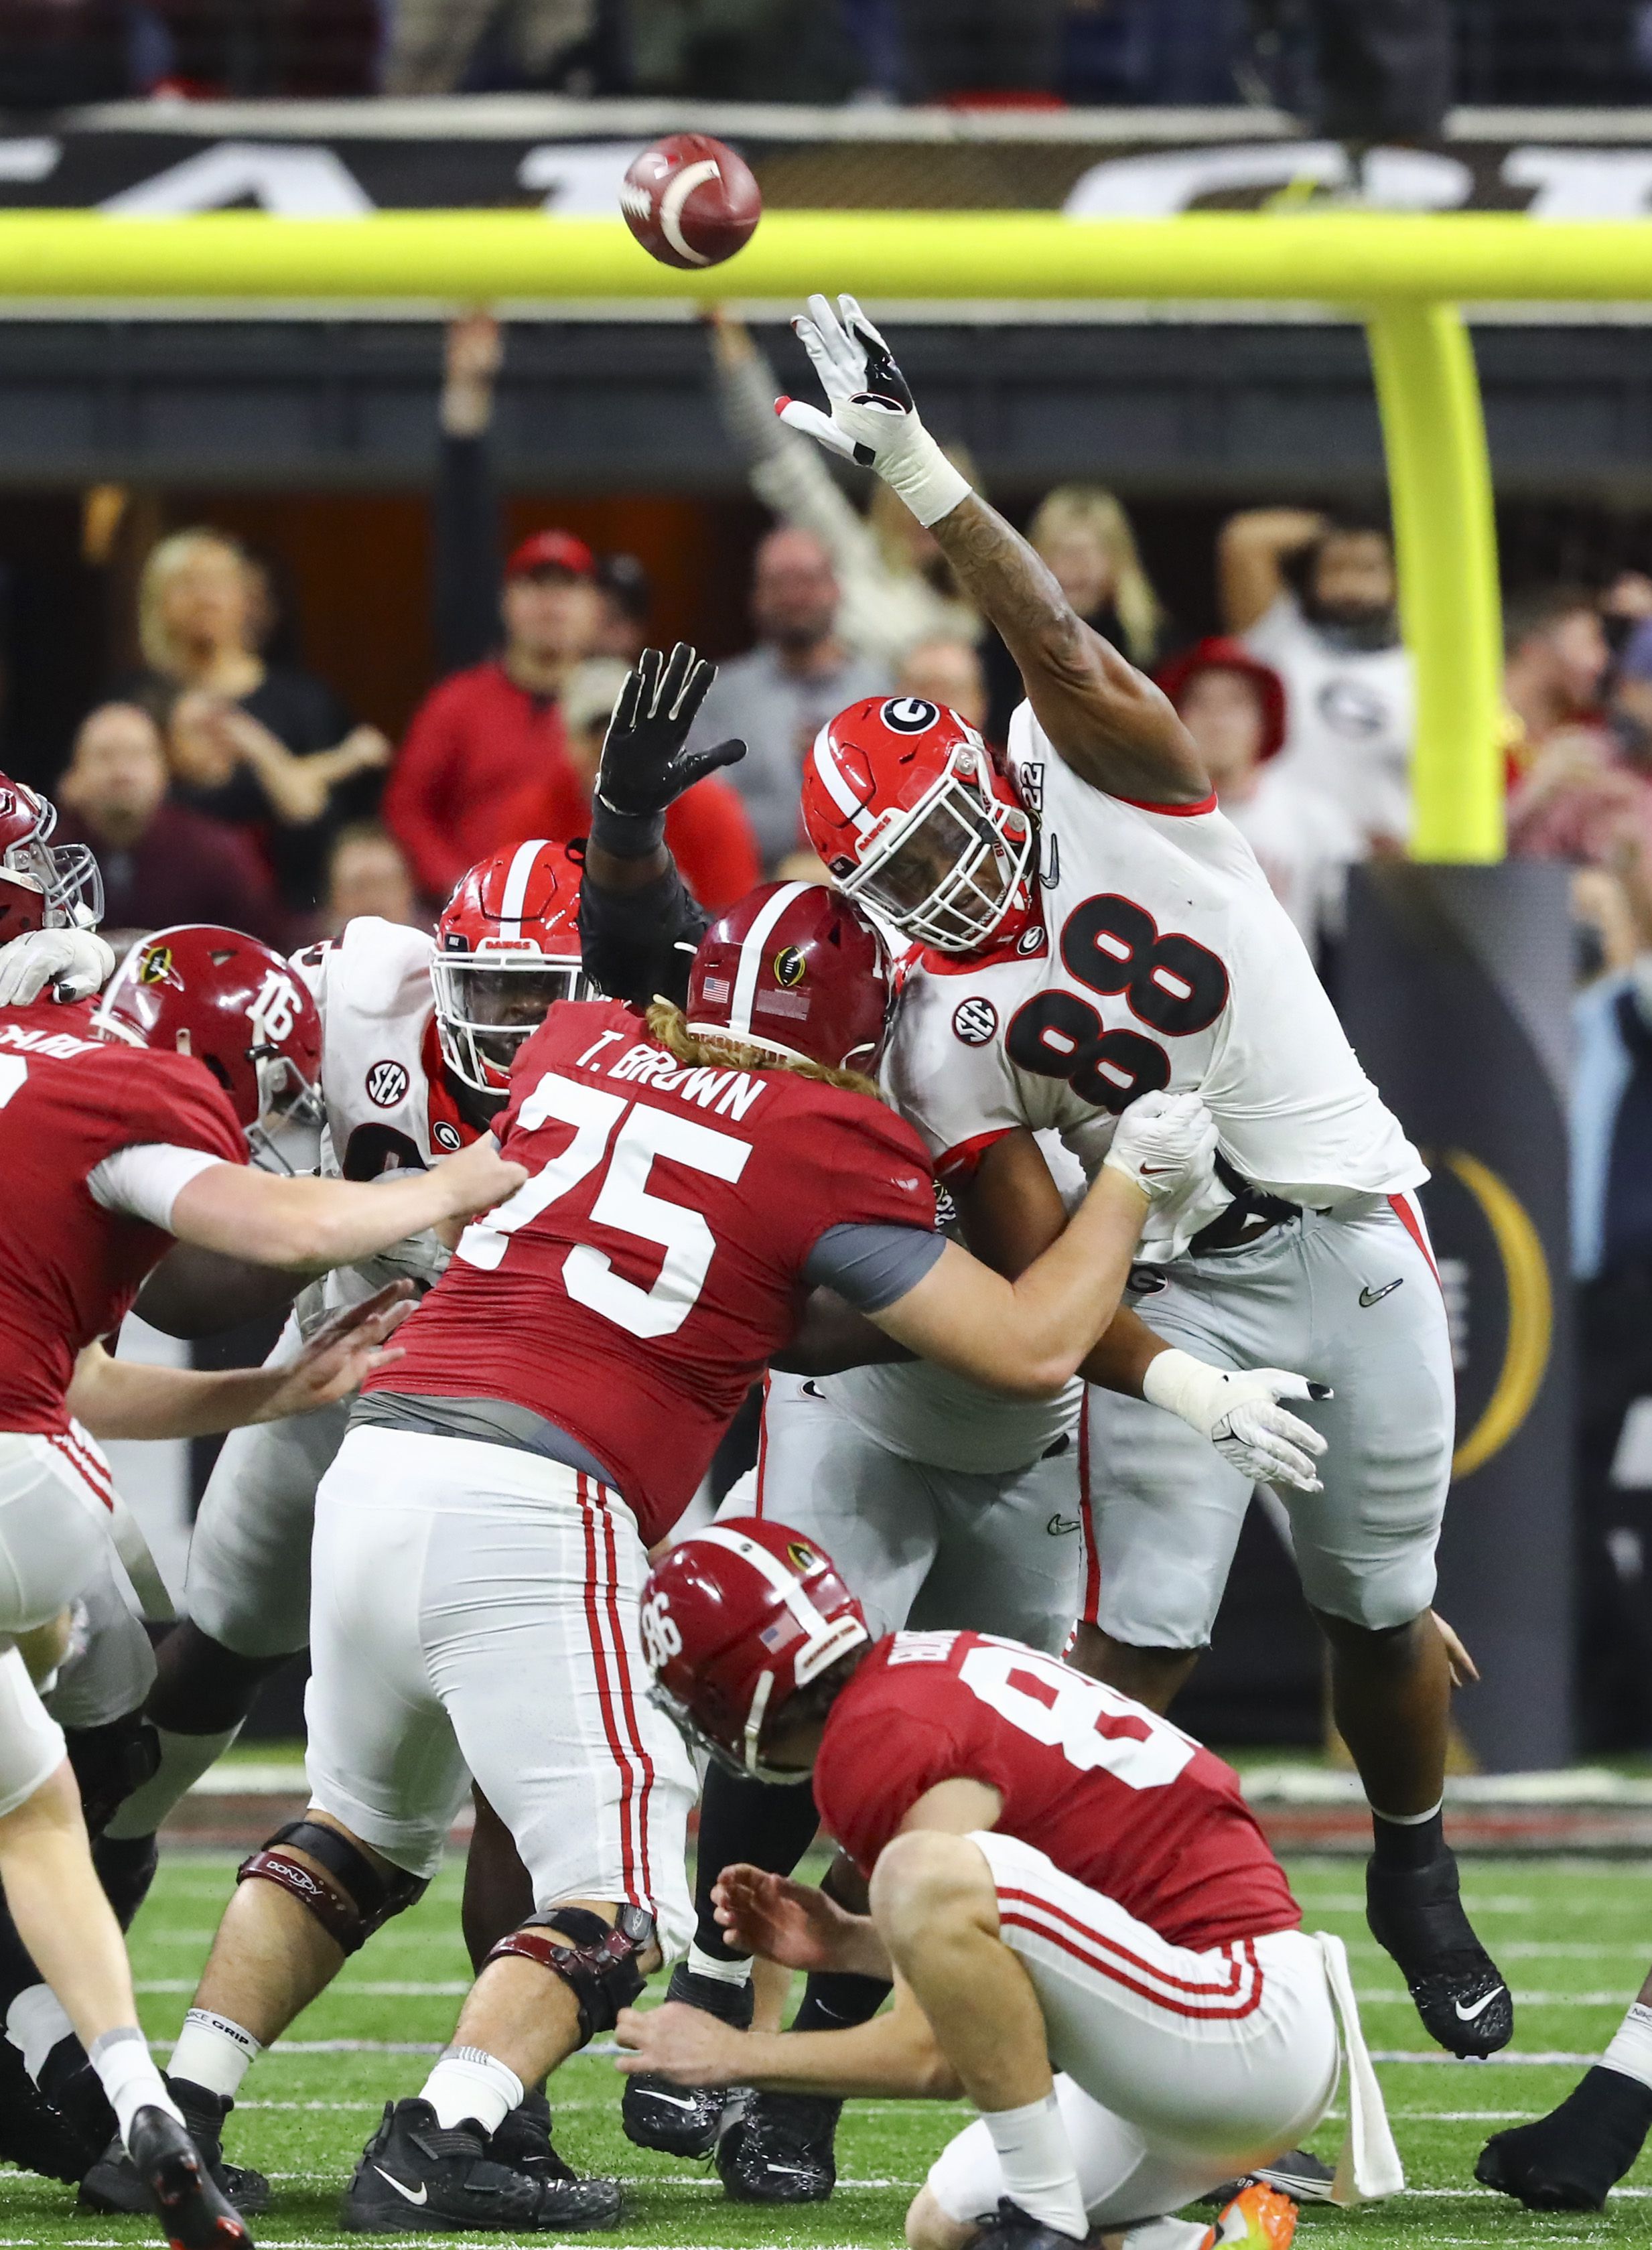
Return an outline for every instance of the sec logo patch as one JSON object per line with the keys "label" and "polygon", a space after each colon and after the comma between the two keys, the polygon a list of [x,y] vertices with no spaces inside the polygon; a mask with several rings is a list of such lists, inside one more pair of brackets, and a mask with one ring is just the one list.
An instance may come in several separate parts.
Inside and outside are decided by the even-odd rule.
{"label": "sec logo patch", "polygon": [[999,1029],[999,1018],[995,1007],[984,997],[975,996],[961,1003],[954,1013],[952,1025],[956,1037],[963,1043],[973,1046],[985,1046],[996,1036]]}
{"label": "sec logo patch", "polygon": [[369,1098],[376,1106],[386,1108],[393,1108],[404,1098],[410,1083],[408,1071],[401,1063],[388,1059],[374,1064],[366,1073],[365,1087]]}

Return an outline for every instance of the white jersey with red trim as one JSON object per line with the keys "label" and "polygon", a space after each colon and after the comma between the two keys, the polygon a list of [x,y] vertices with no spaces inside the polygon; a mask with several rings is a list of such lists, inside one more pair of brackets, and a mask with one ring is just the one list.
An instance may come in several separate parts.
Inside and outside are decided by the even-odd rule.
{"label": "white jersey with red trim", "polygon": [[[1213,804],[1158,808],[1109,796],[1085,783],[1061,761],[1023,703],[1010,724],[1009,762],[1019,788],[1041,820],[1037,916],[1010,942],[969,958],[925,952],[906,979],[884,1067],[885,1087],[934,1151],[938,1174],[964,1176],[992,1140],[1020,1126],[1055,1130],[1092,1177],[1107,1151],[1116,1115],[1143,1090],[1199,1091],[1216,1120],[1226,1160],[1253,1186],[1317,1209],[1415,1187],[1427,1170],[1358,1064],[1301,941],[1248,845]],[[1208,1191],[1149,1220],[1140,1256],[1167,1262],[1231,1200],[1214,1181]]]}
{"label": "white jersey with red trim", "polygon": [[[435,1031],[430,966],[435,949],[429,935],[370,915],[349,921],[341,935],[295,953],[291,961],[316,1000],[324,1028],[320,1080],[326,1116],[320,1155],[322,1176],[367,1182],[429,1166],[472,1141],[476,1134],[460,1117],[443,1075]],[[434,1282],[447,1265],[449,1253],[432,1232],[412,1236],[356,1266],[336,1269],[307,1289],[298,1302],[301,1325],[308,1330],[319,1317],[367,1297],[396,1278],[410,1277],[423,1287]]]}

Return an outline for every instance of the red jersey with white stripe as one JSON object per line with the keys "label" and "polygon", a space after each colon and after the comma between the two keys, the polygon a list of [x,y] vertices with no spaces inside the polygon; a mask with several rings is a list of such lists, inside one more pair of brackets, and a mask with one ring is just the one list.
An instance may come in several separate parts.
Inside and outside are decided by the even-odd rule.
{"label": "red jersey with white stripe", "polygon": [[1020,1644],[985,1633],[905,1632],[880,1641],[833,1703],[813,1774],[814,1795],[825,1826],[867,1875],[913,1805],[947,1778],[971,1777],[998,1790],[1004,1802],[995,1829],[1041,1852],[1064,1874],[1113,1900],[1171,1943],[1199,1951],[1300,1924],[1300,1910],[1230,1768],[1177,1727],[1115,1690]]}
{"label": "red jersey with white stripe", "polygon": [[86,1036],[92,1006],[51,1004],[0,1010],[0,1177],[6,1184],[5,1256],[0,1262],[0,1430],[59,1434],[70,1429],[65,1398],[79,1350],[117,1329],[149,1273],[171,1246],[172,1237],[156,1227],[100,1208],[86,1187],[88,1175],[107,1157],[126,1146],[166,1142],[241,1164],[248,1159],[245,1136],[228,1099],[202,1063],[183,1055],[125,1046]]}
{"label": "red jersey with white stripe", "polygon": [[936,1210],[934,1178],[916,1135],[874,1098],[783,1070],[684,1066],[657,1045],[640,1018],[614,1001],[558,1003],[515,1057],[509,1105],[495,1128],[507,1156],[528,1166],[531,1177],[511,1199],[466,1230],[446,1273],[397,1337],[406,1356],[366,1386],[410,1394],[499,1399],[524,1407],[572,1436],[609,1471],[652,1545],[682,1513],[750,1384],[794,1330],[805,1294],[804,1266],[820,1236],[840,1224],[891,1225],[933,1231]]}
{"label": "red jersey with white stripe", "polygon": [[[1245,839],[1214,804],[1160,808],[1110,797],[1080,778],[1058,756],[1024,704],[1010,726],[1009,767],[1023,799],[1040,818],[1034,917],[1002,942],[970,957],[923,952],[908,974],[884,1065],[884,1081],[901,1111],[918,1127],[942,1176],[967,1174],[991,1142],[1019,1127],[1056,1130],[1093,1177],[1110,1142],[1116,1117],[1141,1091],[1199,1092],[1219,1126],[1222,1155],[1254,1186],[1316,1209],[1419,1186],[1427,1170],[1359,1066],[1298,935]],[[1165,1262],[1226,1206],[1228,1191],[1213,1181],[1207,1192],[1148,1216],[1140,1257]]]}

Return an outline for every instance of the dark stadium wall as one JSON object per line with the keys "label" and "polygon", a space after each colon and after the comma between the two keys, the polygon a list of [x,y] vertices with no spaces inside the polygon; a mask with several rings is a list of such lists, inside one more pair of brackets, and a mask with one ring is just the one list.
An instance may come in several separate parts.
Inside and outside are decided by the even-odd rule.
{"label": "dark stadium wall", "polygon": [[1573,1367],[1567,1208],[1566,1115],[1573,961],[1566,866],[1514,859],[1491,867],[1374,864],[1354,871],[1339,989],[1343,1017],[1364,1064],[1422,1152],[1434,1175],[1422,1194],[1451,1322],[1457,1382],[1457,1453],[1440,1548],[1439,1610],[1462,1634],[1483,1672],[1482,1684],[1457,1698],[1455,1715],[1474,1755],[1489,1771],[1561,1766],[1574,1755]]}

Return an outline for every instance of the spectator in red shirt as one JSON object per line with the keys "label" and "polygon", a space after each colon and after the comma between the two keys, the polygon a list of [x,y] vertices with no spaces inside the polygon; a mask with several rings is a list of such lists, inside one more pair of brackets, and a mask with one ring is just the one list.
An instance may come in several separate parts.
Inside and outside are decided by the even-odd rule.
{"label": "spectator in red shirt", "polygon": [[[605,735],[629,667],[614,658],[597,658],[579,665],[569,676],[561,697],[567,755],[562,763],[518,791],[501,810],[490,851],[536,836],[564,842],[587,832],[592,792]],[[762,869],[750,823],[738,792],[714,774],[695,785],[667,809],[665,839],[691,892],[702,907],[715,914],[761,881]]]}
{"label": "spectator in red shirt", "polygon": [[454,674],[436,686],[414,715],[385,792],[383,817],[411,861],[422,893],[444,901],[466,869],[497,846],[501,806],[511,794],[569,772],[558,698],[570,671],[595,645],[605,620],[605,603],[590,548],[566,530],[546,529],[523,541],[508,560],[501,607],[505,644],[499,656]]}
{"label": "spectator in red shirt", "polygon": [[59,839],[90,844],[103,874],[107,932],[142,932],[181,921],[220,923],[267,938],[280,935],[271,877],[250,842],[237,829],[168,797],[169,772],[164,744],[156,721],[137,705],[116,701],[94,708],[76,735],[70,763],[53,792],[61,811]]}

